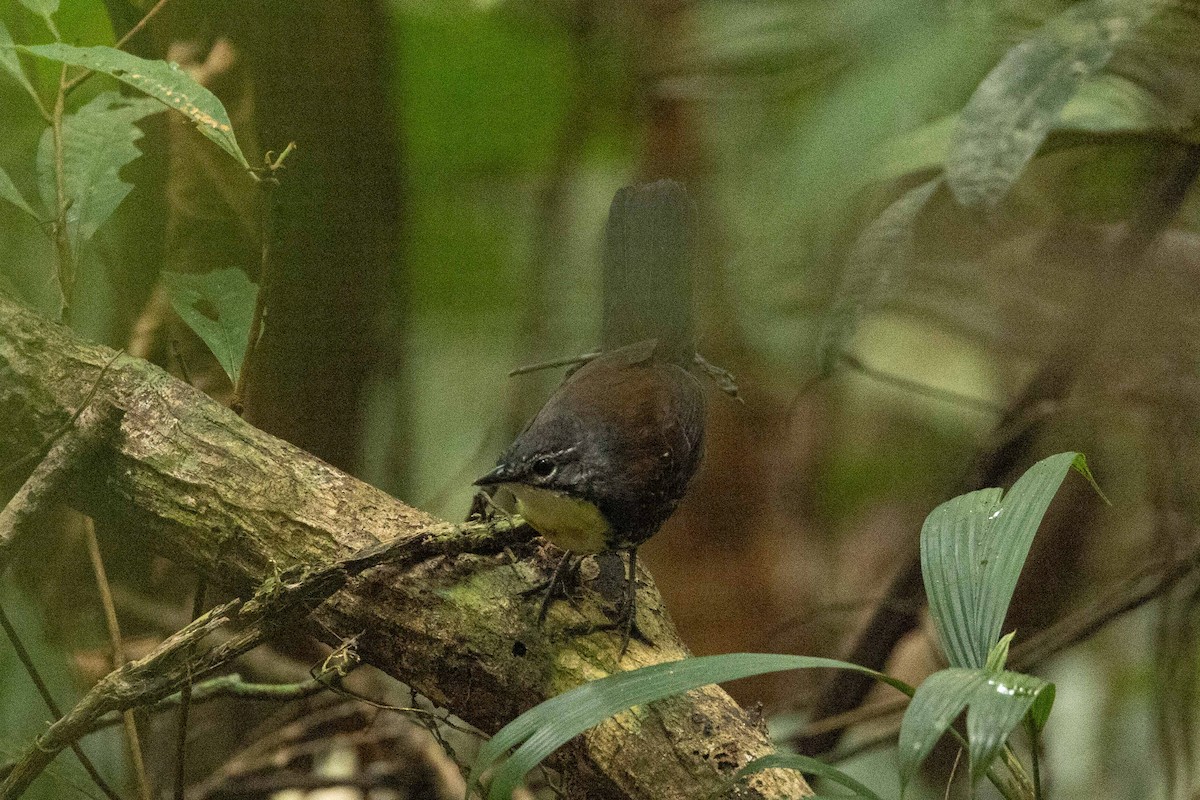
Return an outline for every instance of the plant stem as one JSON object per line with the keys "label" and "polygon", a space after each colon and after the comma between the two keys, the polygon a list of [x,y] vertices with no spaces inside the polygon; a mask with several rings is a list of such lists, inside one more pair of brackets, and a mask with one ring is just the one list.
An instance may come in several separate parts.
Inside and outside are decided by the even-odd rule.
{"label": "plant stem", "polygon": [[[166,5],[169,0],[159,0],[140,20],[115,43],[114,47],[119,50],[134,36],[143,29],[148,22]],[[64,94],[69,94],[82,83],[95,74],[94,70],[84,70],[66,83],[63,88]]]}
{"label": "plant stem", "polygon": [[[25,669],[46,706],[55,719],[60,719],[64,714],[53,698],[13,625],[0,606],[0,626],[4,631],[15,653]],[[94,783],[109,800],[123,800],[103,778],[77,742],[73,742],[70,747],[79,761]]]}
{"label": "plant stem", "polygon": [[[181,687],[180,694],[176,746],[176,758],[173,795],[174,800],[184,800],[186,784],[186,775],[185,777],[188,722],[194,686],[190,682]],[[198,577],[193,601],[192,616],[193,623],[201,616],[207,589],[207,579],[202,575]]]}
{"label": "plant stem", "polygon": [[[125,655],[118,619],[96,534],[94,520],[90,517],[84,517],[84,531],[89,553],[101,600],[111,644],[113,668],[118,669],[126,663],[127,659]],[[153,800],[133,710],[129,709],[123,712],[124,724],[133,770],[137,780],[139,797],[143,800]]]}
{"label": "plant stem", "polygon": [[51,125],[54,155],[56,202],[54,232],[61,302],[60,318],[63,324],[70,326],[71,307],[76,277],[74,257],[67,222],[67,213],[70,205],[66,194],[63,125],[65,109],[66,64],[60,70],[59,85],[52,114]]}

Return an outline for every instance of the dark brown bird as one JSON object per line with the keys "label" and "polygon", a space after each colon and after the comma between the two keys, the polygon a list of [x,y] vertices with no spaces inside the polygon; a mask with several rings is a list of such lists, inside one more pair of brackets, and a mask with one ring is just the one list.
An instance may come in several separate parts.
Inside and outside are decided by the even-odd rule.
{"label": "dark brown bird", "polygon": [[653,339],[599,355],[570,375],[500,458],[497,467],[475,482],[480,486],[500,486],[516,497],[515,510],[541,535],[567,552],[551,580],[551,592],[573,554],[582,555],[624,550],[629,554],[625,602],[622,607],[623,653],[636,616],[636,551],[674,512],[699,464],[703,445],[705,399],[697,378],[677,363],[660,357],[658,343]]}
{"label": "dark brown bird", "polygon": [[[500,458],[496,467],[475,484],[500,487],[515,498],[514,507],[541,535],[567,552],[553,574],[539,617],[543,620],[549,602],[573,556],[622,551],[629,553],[625,597],[621,611],[622,655],[636,620],[636,551],[673,514],[699,464],[703,445],[705,398],[698,381],[688,368],[694,363],[705,363],[696,356],[691,331],[691,271],[696,228],[695,208],[681,184],[664,180],[616,192],[607,222],[604,243],[605,284],[602,335],[608,350],[570,374]],[[612,343],[638,342],[621,347]]]}

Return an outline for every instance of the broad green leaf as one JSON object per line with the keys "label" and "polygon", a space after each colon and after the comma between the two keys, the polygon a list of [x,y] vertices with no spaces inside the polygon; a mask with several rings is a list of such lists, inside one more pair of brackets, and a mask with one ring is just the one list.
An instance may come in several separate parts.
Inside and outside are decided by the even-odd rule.
{"label": "broad green leaf", "polygon": [[1086,0],[1069,8],[1008,52],[995,69],[981,83],[960,115],[959,127],[946,164],[946,182],[961,206],[972,208],[992,208],[1002,200],[1057,121],[1063,109],[1085,81],[1105,66],[1120,43],[1130,38],[1156,10],[1156,4],[1145,0]]}
{"label": "broad green leaf", "polygon": [[734,777],[735,781],[764,770],[776,768],[794,770],[821,777],[844,786],[854,792],[854,797],[869,800],[883,800],[868,787],[842,771],[818,759],[797,754],[776,753],[758,758],[741,768]]}
{"label": "broad green leaf", "polygon": [[902,719],[897,747],[902,792],[941,737],[964,710],[974,693],[987,679],[989,673],[979,670],[953,668],[937,672],[927,678],[918,687]]}
{"label": "broad green leaf", "polygon": [[931,612],[940,639],[952,666],[983,668],[997,640],[1030,545],[1045,512],[1068,471],[1074,467],[1095,486],[1082,454],[1068,452],[1044,459],[1029,469],[1005,496],[997,489],[982,490],[963,495],[939,506],[927,518],[921,532],[922,571]]}
{"label": "broad green leaf", "polygon": [[1036,677],[1014,672],[991,673],[970,699],[967,717],[967,729],[970,772],[973,783],[982,777],[1013,731],[1034,703],[1039,694],[1049,688],[1052,697],[1052,685]]}
{"label": "broad green leaf", "polygon": [[37,93],[25,72],[16,54],[15,45],[7,26],[0,19],[0,68],[7,72],[31,93]]}
{"label": "broad green leaf", "polygon": [[236,383],[246,349],[257,298],[257,286],[239,269],[229,268],[201,274],[163,272],[162,277],[173,307],[183,320],[205,343],[221,365],[232,383]]}
{"label": "broad green leaf", "polygon": [[20,0],[22,4],[33,13],[41,17],[49,23],[53,15],[57,12],[59,5],[59,0]]}
{"label": "broad green leaf", "polygon": [[0,168],[0,199],[6,200],[24,211],[35,219],[41,221],[41,217],[28,203],[18,189],[7,172],[2,168]]}
{"label": "broad green leaf", "polygon": [[984,530],[989,520],[994,520],[1002,499],[1002,491],[994,488],[974,491],[952,499],[934,509],[924,523],[920,540],[922,572],[931,614],[941,644],[952,667],[983,667],[991,642],[978,654],[976,646],[977,634],[975,629],[977,616],[975,588],[982,580],[982,555]]}
{"label": "broad green leaf", "polygon": [[[111,91],[100,94],[63,120],[63,175],[66,199],[70,206],[67,211],[67,222],[73,250],[77,253],[80,244],[91,239],[99,228],[111,215],[132,189],[132,185],[120,179],[119,171],[142,154],[134,143],[144,135],[135,123],[145,117],[163,110],[161,104],[149,98],[130,98]],[[56,170],[52,131],[48,127],[41,137],[37,157],[39,187],[43,203],[49,209],[57,208]]]}
{"label": "broad green leaf", "polygon": [[967,713],[967,733],[970,770],[974,782],[986,773],[991,763],[1017,725],[1040,697],[1053,697],[1053,685],[1033,676],[1010,672],[995,673],[980,669],[951,668],[934,673],[919,686],[902,719],[897,750],[902,788],[906,787],[938,741],[965,709]]}
{"label": "broad green leaf", "polygon": [[1009,605],[1034,537],[1045,513],[1068,472],[1073,468],[1090,477],[1083,454],[1066,452],[1042,460],[1026,471],[1005,496],[996,518],[989,521],[988,531],[992,534],[985,540],[986,548],[983,554],[982,580],[976,588],[977,631],[981,637],[978,641],[985,663],[987,652],[999,636]]}
{"label": "broad green leaf", "polygon": [[41,57],[108,74],[151,96],[189,118],[203,135],[210,139],[248,170],[249,165],[235,138],[227,112],[218,98],[197,82],[176,64],[141,58],[110,47],[102,46],[78,47],[58,43],[38,46],[20,46],[20,49]]}
{"label": "broad green leaf", "polygon": [[493,767],[511,748],[518,748],[495,773],[488,794],[489,799],[507,798],[528,772],[567,741],[615,714],[628,708],[711,684],[779,671],[809,668],[847,669],[867,674],[909,695],[913,690],[905,684],[876,671],[833,659],[773,654],[739,653],[686,659],[625,672],[587,683],[539,704],[508,724],[481,748],[468,780],[468,793],[477,786],[482,774]]}
{"label": "broad green leaf", "polygon": [[818,347],[818,357],[824,373],[831,372],[838,357],[847,345],[864,313],[886,302],[897,294],[904,281],[906,273],[916,258],[914,226],[917,217],[941,184],[940,178],[924,183],[908,191],[884,210],[865,230],[856,242],[846,260],[846,267],[823,328]]}

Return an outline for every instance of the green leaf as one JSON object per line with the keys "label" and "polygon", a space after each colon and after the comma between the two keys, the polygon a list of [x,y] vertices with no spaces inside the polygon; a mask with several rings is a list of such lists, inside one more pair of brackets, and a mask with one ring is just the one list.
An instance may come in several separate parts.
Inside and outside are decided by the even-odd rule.
{"label": "green leaf", "polygon": [[1031,721],[1036,731],[1040,731],[1044,728],[1052,709],[1056,693],[1054,683],[1046,685],[1038,694],[1029,712]]}
{"label": "green leaf", "polygon": [[1139,84],[1120,76],[1102,73],[1085,83],[1063,109],[1054,127],[1057,130],[1069,130],[1105,134],[1162,131],[1174,131],[1177,125],[1173,112],[1151,92]]}
{"label": "green leaf", "polygon": [[1050,687],[1052,697],[1052,685],[1036,677],[1014,672],[991,673],[969,700],[967,726],[969,760],[972,783],[977,782],[982,777],[1013,731],[1033,705],[1038,695]]}
{"label": "green leaf", "polygon": [[[119,178],[119,170],[140,156],[142,152],[133,144],[144,135],[135,123],[145,117],[163,110],[161,104],[149,98],[130,98],[111,91],[101,93],[75,112],[63,118],[63,176],[66,198],[70,205],[67,211],[67,222],[73,250],[77,252],[80,244],[91,239],[129,193],[133,186]],[[48,209],[57,208],[56,172],[52,129],[47,128],[41,137],[37,157],[39,186],[43,202]]]}
{"label": "green leaf", "polygon": [[922,571],[931,612],[940,640],[952,666],[982,668],[987,665],[989,652],[997,640],[1030,545],[1045,512],[1068,471],[1074,467],[1092,482],[1082,454],[1069,452],[1050,457],[1032,466],[1003,497],[999,489],[980,490],[952,499],[933,510],[924,523],[921,535]]}
{"label": "green leaf", "polygon": [[933,673],[918,687],[902,718],[897,747],[902,792],[938,741],[966,707],[975,690],[987,680],[987,673],[981,670],[953,668]]}
{"label": "green leaf", "polygon": [[239,269],[229,268],[201,274],[162,272],[172,306],[189,327],[202,339],[219,362],[232,383],[236,383],[246,349],[258,293],[257,286]]}
{"label": "green leaf", "polygon": [[0,68],[7,72],[32,94],[37,93],[25,72],[16,54],[14,42],[6,25],[0,19]]}
{"label": "green leaf", "polygon": [[78,47],[58,43],[38,46],[18,46],[22,50],[41,57],[105,73],[151,96],[189,118],[206,138],[210,139],[248,170],[249,165],[236,140],[227,112],[218,98],[192,78],[176,64],[141,58],[110,47],[102,46]]}
{"label": "green leaf", "polygon": [[28,203],[18,189],[7,172],[2,168],[0,168],[0,199],[4,199],[13,204],[40,222],[42,218]]}
{"label": "green leaf", "polygon": [[915,775],[921,764],[963,711],[967,709],[967,736],[970,768],[973,782],[983,776],[1013,730],[1042,694],[1049,694],[1052,703],[1053,685],[1033,676],[1010,672],[995,673],[980,669],[951,668],[934,673],[919,686],[902,719],[897,750],[902,790]]}
{"label": "green leaf", "polygon": [[795,770],[818,776],[839,784],[853,791],[856,797],[868,800],[883,800],[868,787],[842,771],[824,762],[814,758],[797,754],[776,753],[755,759],[740,769],[734,776],[734,781],[765,770],[775,768]]}
{"label": "green leaf", "polygon": [[59,5],[59,0],[20,0],[22,4],[33,13],[43,18],[49,23],[53,15],[57,12]]}
{"label": "green leaf", "polygon": [[873,148],[867,160],[869,167],[863,176],[864,185],[886,184],[916,173],[942,170],[958,124],[958,115],[943,116],[910,131],[887,140]]}
{"label": "green leaf", "polygon": [[1128,39],[1155,11],[1155,4],[1141,0],[1086,0],[1068,9],[1010,51],[979,86],[960,115],[959,127],[946,164],[946,181],[959,204],[971,208],[991,208],[999,204],[1059,118],[1064,107],[1087,79],[1106,65],[1120,43]]}
{"label": "green leaf", "polygon": [[907,694],[913,691],[907,684],[875,671],[839,660],[789,655],[739,653],[686,659],[632,670],[587,683],[539,704],[508,724],[481,748],[468,780],[468,793],[477,786],[481,775],[492,767],[513,747],[518,749],[496,772],[488,794],[488,798],[506,798],[529,771],[567,741],[611,716],[628,708],[711,684],[790,669],[819,668],[845,669],[867,674]]}
{"label": "green leaf", "polygon": [[976,627],[978,615],[976,589],[982,581],[983,541],[988,520],[994,520],[1002,498],[1002,491],[994,488],[974,491],[952,499],[934,509],[924,523],[921,536],[922,571],[932,617],[942,646],[951,665],[958,667],[983,667],[991,641],[979,654],[975,643],[978,638]]}
{"label": "green leaf", "polygon": [[1011,642],[1015,635],[1015,631],[1002,637],[992,648],[988,655],[987,662],[985,669],[991,672],[999,672],[1003,671],[1009,652]]}
{"label": "green leaf", "polygon": [[829,373],[851,338],[865,312],[886,302],[896,295],[910,266],[916,259],[914,228],[917,217],[941,184],[941,178],[928,181],[908,191],[889,206],[870,224],[856,242],[846,260],[846,267],[823,328],[818,345],[818,357],[824,373]]}

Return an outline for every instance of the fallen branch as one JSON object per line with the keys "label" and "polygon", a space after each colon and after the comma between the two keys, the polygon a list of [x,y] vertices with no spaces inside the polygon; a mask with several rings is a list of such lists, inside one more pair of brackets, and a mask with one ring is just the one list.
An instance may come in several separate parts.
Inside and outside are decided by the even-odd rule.
{"label": "fallen branch", "polygon": [[[143,538],[149,548],[194,567],[210,580],[244,596],[273,577],[317,572],[350,556],[338,578],[346,583],[308,617],[310,630],[331,644],[357,635],[362,660],[388,672],[482,730],[493,731],[539,701],[615,669],[614,635],[566,636],[567,629],[606,618],[598,601],[556,605],[543,628],[535,624],[536,609],[519,594],[542,577],[542,564],[527,558],[514,563],[504,551],[504,539],[479,526],[459,528],[439,521],[246,424],[233,413],[141,360],[121,356],[112,364],[93,402],[125,412],[120,428],[85,479],[71,485],[67,501],[98,520]],[[691,799],[720,791],[733,771],[753,758],[773,751],[765,734],[720,688],[708,687],[609,720],[573,742],[558,758],[573,797]],[[87,343],[0,295],[0,464],[10,463],[47,439],[82,403],[113,351]],[[639,625],[653,645],[633,642],[621,668],[672,660],[688,655],[644,572]],[[739,798],[796,798],[809,792],[799,775],[771,770],[734,790]],[[46,733],[52,743],[72,737],[81,718],[97,719],[96,705],[70,722],[60,721]],[[151,694],[118,681],[107,689],[136,692],[135,704],[147,704],[175,690],[158,685]],[[510,530],[520,556],[537,552],[527,529]],[[243,636],[220,647],[253,646]],[[471,547],[457,557],[445,556],[465,544]],[[189,648],[188,659],[212,657]],[[351,573],[371,567],[373,572],[354,578]]]}

